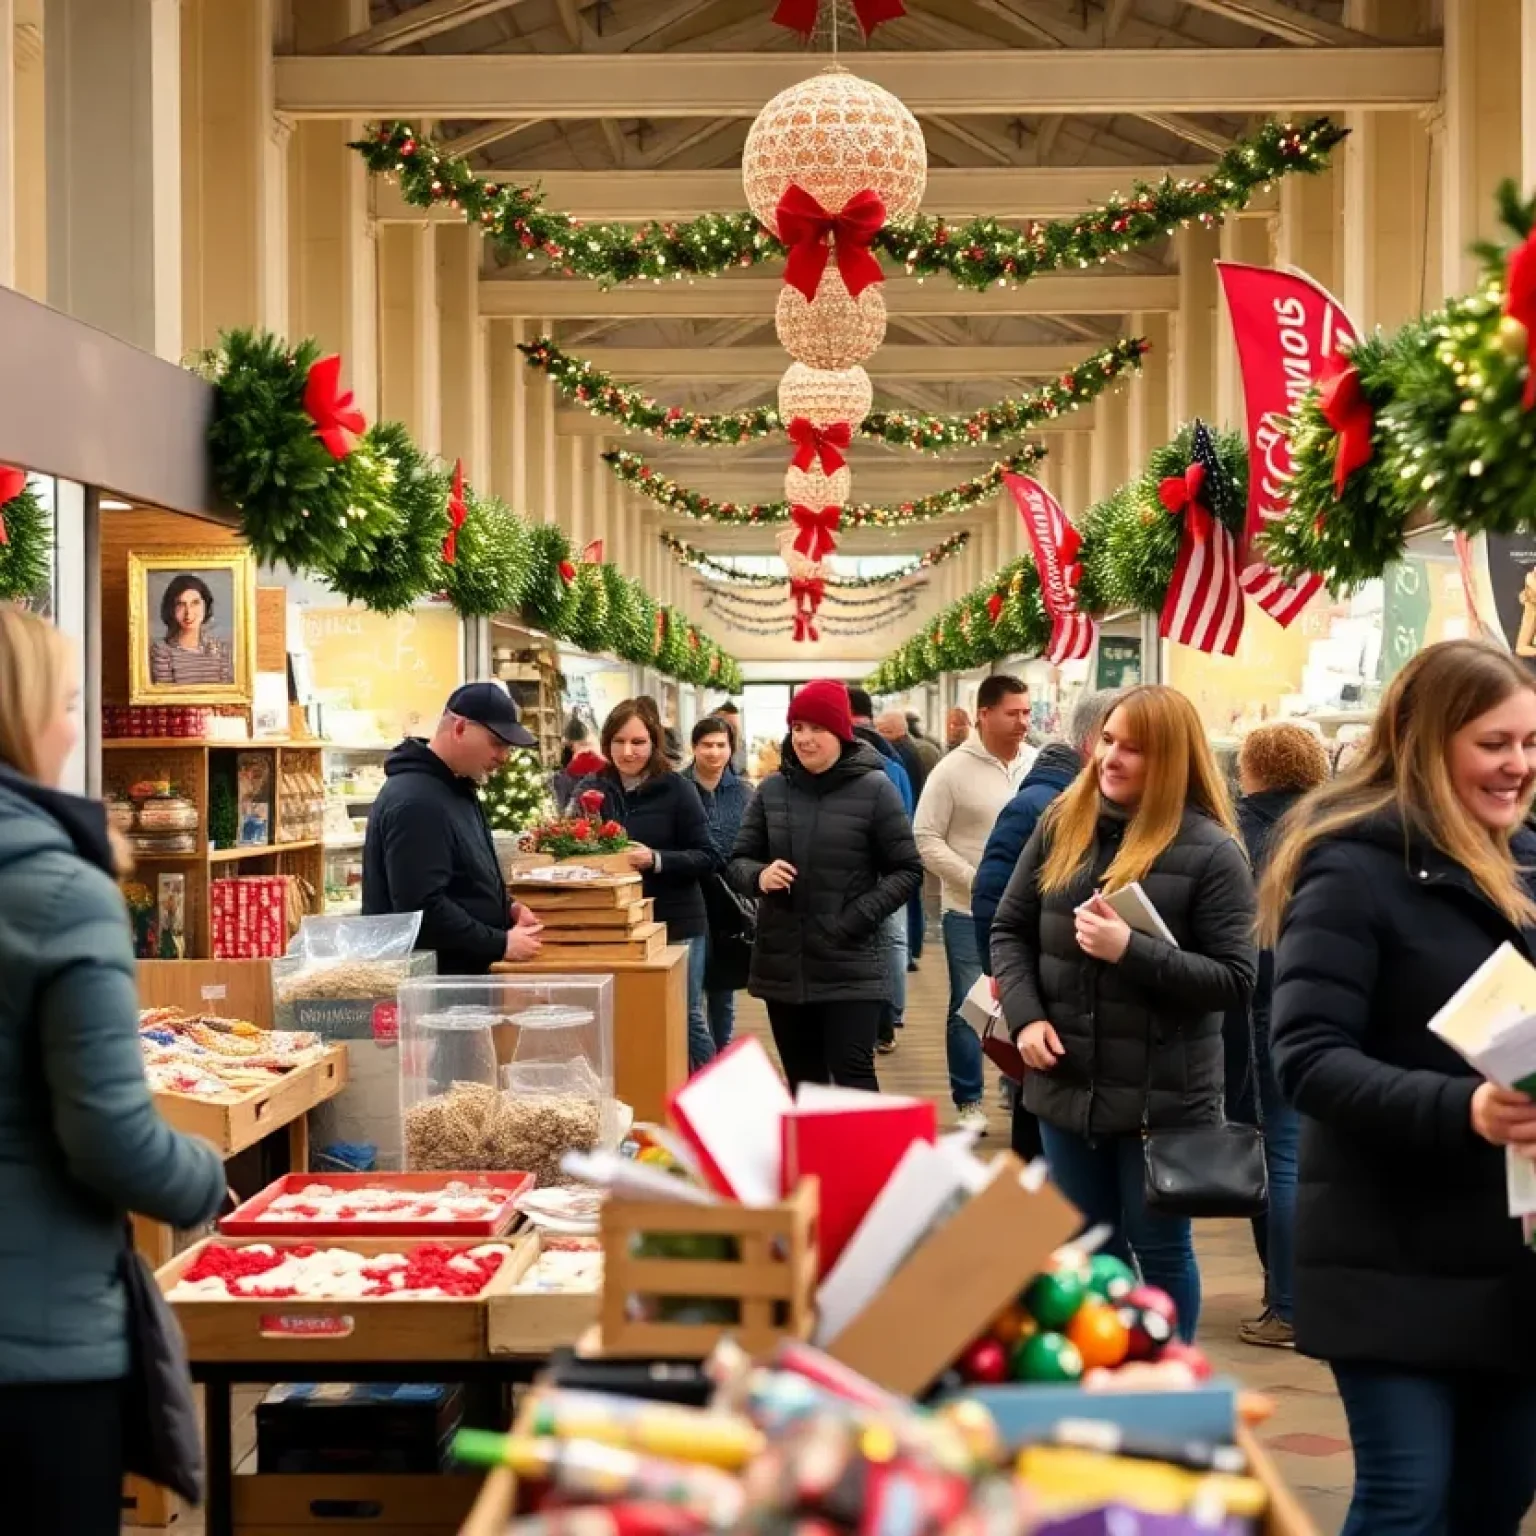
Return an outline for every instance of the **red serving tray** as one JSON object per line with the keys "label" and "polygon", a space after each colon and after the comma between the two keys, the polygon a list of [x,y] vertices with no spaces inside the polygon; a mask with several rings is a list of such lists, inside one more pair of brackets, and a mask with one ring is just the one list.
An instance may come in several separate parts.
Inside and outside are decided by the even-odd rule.
{"label": "red serving tray", "polygon": [[[224,1236],[243,1238],[398,1237],[420,1238],[497,1237],[506,1232],[517,1216],[514,1201],[536,1183],[533,1174],[512,1171],[499,1173],[468,1172],[327,1174],[307,1173],[282,1176],[217,1223]],[[502,1194],[501,1204],[493,1216],[477,1220],[413,1220],[374,1216],[353,1220],[257,1219],[278,1198],[320,1182],[334,1189],[386,1189],[409,1193],[437,1193],[453,1182]]]}

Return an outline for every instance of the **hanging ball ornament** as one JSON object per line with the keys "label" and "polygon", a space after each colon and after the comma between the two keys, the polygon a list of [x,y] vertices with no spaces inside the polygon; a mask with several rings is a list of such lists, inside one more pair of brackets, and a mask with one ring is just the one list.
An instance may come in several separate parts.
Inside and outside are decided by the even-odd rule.
{"label": "hanging ball ornament", "polygon": [[872,384],[866,371],[860,367],[831,371],[814,369],[796,361],[783,375],[778,390],[778,412],[782,422],[791,423],[796,417],[805,417],[818,427],[824,428],[839,422],[846,422],[855,430],[872,408],[873,398]]}
{"label": "hanging ball ornament", "polygon": [[801,470],[792,466],[786,471],[785,486],[785,498],[788,502],[814,508],[846,505],[851,491],[851,475],[846,465],[829,476],[813,465],[810,470]]}
{"label": "hanging ball ornament", "polygon": [[918,210],[926,184],[926,148],[921,130],[913,114],[890,92],[835,65],[773,97],[752,124],[743,152],[743,183],[752,213],[777,236],[777,204],[792,183],[811,195],[829,215],[837,215],[857,192],[872,190],[884,201],[886,222],[903,222]]}
{"label": "hanging ball ornament", "polygon": [[880,284],[867,287],[854,299],[834,263],[829,263],[820,281],[814,300],[808,300],[797,288],[785,283],[778,298],[775,323],[778,341],[795,360],[819,371],[846,371],[868,359],[881,345],[886,334],[887,312]]}
{"label": "hanging ball ornament", "polygon": [[1505,314],[1499,321],[1496,334],[1499,347],[1508,355],[1517,359],[1524,358],[1527,354],[1529,342],[1529,334],[1526,326],[1514,316]]}

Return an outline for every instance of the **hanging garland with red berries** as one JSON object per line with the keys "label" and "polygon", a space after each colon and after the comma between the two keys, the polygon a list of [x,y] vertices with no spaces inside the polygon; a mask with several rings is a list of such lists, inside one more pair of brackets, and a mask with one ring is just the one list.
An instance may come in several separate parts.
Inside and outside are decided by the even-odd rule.
{"label": "hanging garland with red berries", "polygon": [[54,541],[51,519],[36,491],[28,483],[26,473],[18,468],[0,465],[0,601],[26,602],[47,594],[51,585]]}
{"label": "hanging garland with red berries", "polygon": [[[894,586],[949,559],[966,548],[971,538],[970,531],[960,531],[892,570],[875,576],[830,578],[824,584],[830,593],[860,589]],[[723,579],[726,583],[740,587],[783,587],[788,579],[782,575],[743,571],[732,563],[718,560],[702,550],[663,529],[658,538],[678,562],[701,573]]]}
{"label": "hanging garland with red berries", "polygon": [[[1140,367],[1150,344],[1141,337],[1122,338],[1084,359],[1076,368],[1022,397],[1005,399],[970,413],[931,415],[882,410],[869,413],[854,430],[862,438],[935,454],[1021,436],[1092,402],[1109,386]],[[548,336],[520,346],[529,366],[545,374],[567,399],[631,432],[644,433],[668,442],[706,446],[734,446],[784,431],[776,407],[767,405],[724,414],[703,414],[663,405],[632,385],[621,384],[589,361],[567,354]]]}
{"label": "hanging garland with red berries", "polygon": [[[891,266],[919,276],[946,275],[960,286],[977,291],[1025,282],[1037,273],[1100,263],[1164,235],[1176,226],[1197,221],[1208,226],[1248,204],[1255,192],[1288,174],[1321,172],[1346,130],[1324,116],[1298,124],[1271,120],[1224,152],[1210,172],[1198,177],[1165,177],[1158,184],[1134,183],[1130,192],[1073,218],[1011,226],[989,216],[954,225],[929,216],[887,225],[875,237],[872,249]],[[504,252],[532,260],[542,257],[563,274],[585,276],[605,285],[717,275],[725,270],[784,259],[786,249],[748,212],[710,213],[683,223],[587,224],[546,208],[537,187],[500,184],[482,178],[463,160],[406,122],[381,124],[353,146],[373,173],[395,178],[406,202],[417,208],[452,207]]]}
{"label": "hanging garland with red berries", "polygon": [[[732,525],[772,525],[791,521],[791,505],[785,500],[747,505],[718,501],[690,490],[653,469],[642,456],[619,450],[602,455],[618,479],[665,509],[702,522]],[[849,504],[841,509],[841,524],[845,527],[867,526],[893,528],[916,522],[929,521],[969,509],[999,491],[1005,472],[1028,472],[1047,455],[1044,446],[1031,444],[972,478],[929,495],[896,505]]]}

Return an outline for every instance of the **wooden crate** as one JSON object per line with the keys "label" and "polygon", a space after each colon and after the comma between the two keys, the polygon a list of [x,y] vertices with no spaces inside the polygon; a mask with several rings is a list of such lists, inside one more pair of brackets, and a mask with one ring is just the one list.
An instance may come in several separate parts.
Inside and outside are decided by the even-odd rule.
{"label": "wooden crate", "polygon": [[652,921],[629,930],[558,929],[545,931],[541,948],[541,958],[557,960],[568,953],[573,958],[591,960],[643,962],[659,959],[667,948],[667,936],[665,924]]}
{"label": "wooden crate", "polygon": [[[603,1207],[604,1290],[600,1312],[601,1346],[603,1354],[636,1357],[704,1358],[726,1334],[754,1355],[768,1355],[783,1336],[805,1339],[812,1333],[819,1256],[817,1234],[819,1200],[816,1180],[808,1179],[787,1200],[771,1207],[749,1208],[735,1204],[701,1206],[610,1198]],[[737,1302],[740,1320],[720,1324],[640,1320],[629,1317],[627,1303],[632,1296],[663,1299],[725,1299]],[[632,1251],[633,1240],[650,1235],[731,1237],[737,1241],[738,1257],[733,1260],[696,1260],[636,1257]]]}
{"label": "wooden crate", "polygon": [[345,1046],[332,1046],[315,1062],[296,1067],[271,1083],[244,1092],[212,1097],[159,1092],[153,1097],[161,1115],[176,1129],[210,1140],[226,1160],[307,1113],[311,1109],[342,1091],[348,1081],[348,1055]]}
{"label": "wooden crate", "polygon": [[542,916],[546,912],[603,909],[611,909],[632,905],[643,899],[643,882],[637,873],[610,876],[577,885],[557,885],[534,880],[520,880],[514,876],[507,884],[514,897]]}
{"label": "wooden crate", "polygon": [[473,1508],[481,1485],[475,1476],[459,1474],[389,1474],[359,1475],[259,1474],[236,1476],[233,1485],[234,1527],[244,1536],[290,1536],[297,1532],[364,1531],[370,1536],[454,1536]]}
{"label": "wooden crate", "polygon": [[[503,1239],[514,1254],[478,1297],[412,1301],[372,1298],[340,1300],[240,1299],[172,1302],[193,1361],[285,1361],[312,1356],[316,1361],[477,1360],[487,1356],[487,1302],[510,1286],[533,1260],[525,1237]],[[452,1240],[324,1239],[315,1245],[366,1254],[407,1253],[432,1241],[459,1251],[484,1245],[484,1238]],[[162,1291],[169,1293],[209,1244],[238,1247],[250,1244],[209,1237],[155,1272]],[[298,1239],[268,1239],[269,1246],[279,1249],[306,1246]]]}
{"label": "wooden crate", "polygon": [[586,931],[606,937],[624,935],[640,927],[654,922],[654,899],[646,898],[623,906],[596,908],[537,908],[535,913],[545,926],[544,942],[567,942],[567,936],[575,931]]}
{"label": "wooden crate", "polygon": [[[545,1358],[558,1348],[575,1346],[598,1319],[601,1293],[515,1293],[508,1291],[495,1294],[488,1303],[487,1336],[491,1355],[516,1355]],[[531,1250],[526,1261],[520,1264],[516,1277],[521,1279],[542,1250],[537,1230],[526,1233],[526,1246]]]}
{"label": "wooden crate", "polygon": [[1316,1526],[1295,1495],[1284,1482],[1273,1462],[1248,1425],[1239,1424],[1236,1435],[1237,1443],[1248,1459],[1251,1473],[1263,1484],[1269,1496],[1269,1504],[1261,1528],[1262,1536],[1320,1536]]}
{"label": "wooden crate", "polygon": [[189,1014],[208,1013],[248,1021],[262,1028],[271,1028],[273,1013],[271,960],[221,960],[139,961],[137,968],[139,1000],[142,1008],[176,1007]]}

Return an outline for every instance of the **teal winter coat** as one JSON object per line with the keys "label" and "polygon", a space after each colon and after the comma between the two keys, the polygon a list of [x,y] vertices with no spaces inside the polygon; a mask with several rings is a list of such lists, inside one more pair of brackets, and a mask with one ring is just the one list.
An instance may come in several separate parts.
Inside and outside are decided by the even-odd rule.
{"label": "teal winter coat", "polygon": [[119,1269],[128,1211],[185,1228],[213,1216],[226,1190],[222,1161],[211,1145],[173,1131],[154,1108],[138,1045],[135,966],[125,905],[112,876],[104,807],[45,788],[0,764],[0,1384],[119,1379],[129,1369],[125,1304]]}

